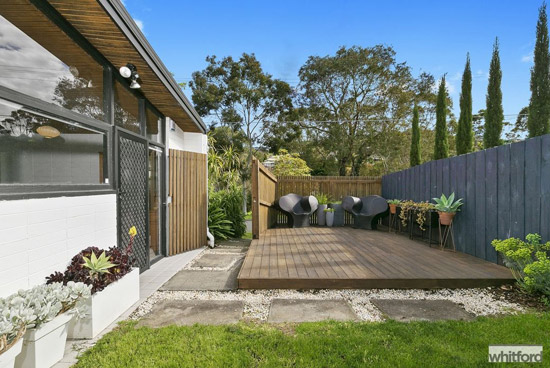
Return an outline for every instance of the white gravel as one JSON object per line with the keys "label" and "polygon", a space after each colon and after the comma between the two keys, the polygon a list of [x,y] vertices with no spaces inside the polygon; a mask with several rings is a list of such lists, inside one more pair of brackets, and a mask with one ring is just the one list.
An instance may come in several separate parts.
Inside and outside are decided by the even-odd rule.
{"label": "white gravel", "polygon": [[154,304],[163,300],[235,300],[244,301],[244,319],[260,322],[265,322],[268,316],[270,304],[273,299],[300,299],[319,300],[342,299],[348,301],[353,309],[362,321],[383,321],[380,311],[371,303],[370,299],[383,299],[448,300],[463,306],[465,310],[477,316],[518,313],[523,311],[523,307],[518,304],[495,298],[489,289],[453,289],[419,290],[369,289],[371,290],[310,290],[306,291],[286,290],[241,290],[226,292],[202,291],[158,291],[153,294],[132,313],[130,319],[138,319],[150,312]]}

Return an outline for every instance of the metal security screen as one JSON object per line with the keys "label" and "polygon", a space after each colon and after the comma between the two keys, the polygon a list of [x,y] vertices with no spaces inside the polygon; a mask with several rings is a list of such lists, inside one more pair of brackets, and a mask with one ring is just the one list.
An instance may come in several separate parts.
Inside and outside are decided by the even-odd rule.
{"label": "metal security screen", "polygon": [[137,234],[134,240],[133,247],[134,255],[136,258],[136,266],[140,266],[140,272],[149,268],[149,249],[147,237],[148,232],[147,225],[147,146],[146,142],[128,135],[119,132],[119,228],[120,246],[126,246],[129,241],[128,230],[134,225],[137,230]]}

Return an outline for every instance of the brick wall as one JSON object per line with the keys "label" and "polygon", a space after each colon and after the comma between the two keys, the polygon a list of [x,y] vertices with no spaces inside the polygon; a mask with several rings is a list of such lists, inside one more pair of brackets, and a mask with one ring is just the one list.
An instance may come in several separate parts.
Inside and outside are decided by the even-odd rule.
{"label": "brick wall", "polygon": [[116,244],[117,239],[116,218],[116,194],[87,196],[5,201],[0,201],[0,297],[8,295],[22,288],[28,288],[44,282],[44,278],[55,271],[62,271],[72,257],[82,249],[89,246],[108,247]]}

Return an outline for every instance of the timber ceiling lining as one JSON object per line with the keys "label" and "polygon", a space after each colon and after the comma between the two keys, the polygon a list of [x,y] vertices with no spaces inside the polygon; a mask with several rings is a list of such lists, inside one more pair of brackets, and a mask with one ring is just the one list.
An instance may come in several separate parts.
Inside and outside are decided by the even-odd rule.
{"label": "timber ceiling lining", "polygon": [[[182,130],[189,132],[202,132],[199,128],[145,60],[131,42],[96,0],[80,0],[76,1],[62,0],[49,0],[50,4],[66,19],[101,53],[117,68],[131,62],[136,66],[140,77],[141,90],[146,98],[165,115],[173,119]],[[15,9],[16,6],[22,6],[21,14],[28,13],[29,2],[25,0],[7,0],[11,9]]]}

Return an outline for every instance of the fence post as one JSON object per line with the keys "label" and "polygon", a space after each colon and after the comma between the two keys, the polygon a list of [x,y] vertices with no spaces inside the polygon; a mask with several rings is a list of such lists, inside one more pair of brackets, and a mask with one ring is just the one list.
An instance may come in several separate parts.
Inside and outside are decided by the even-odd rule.
{"label": "fence post", "polygon": [[253,239],[259,239],[259,228],[260,230],[259,221],[259,204],[259,167],[257,159],[253,157],[252,164],[251,182],[252,202],[252,235]]}

